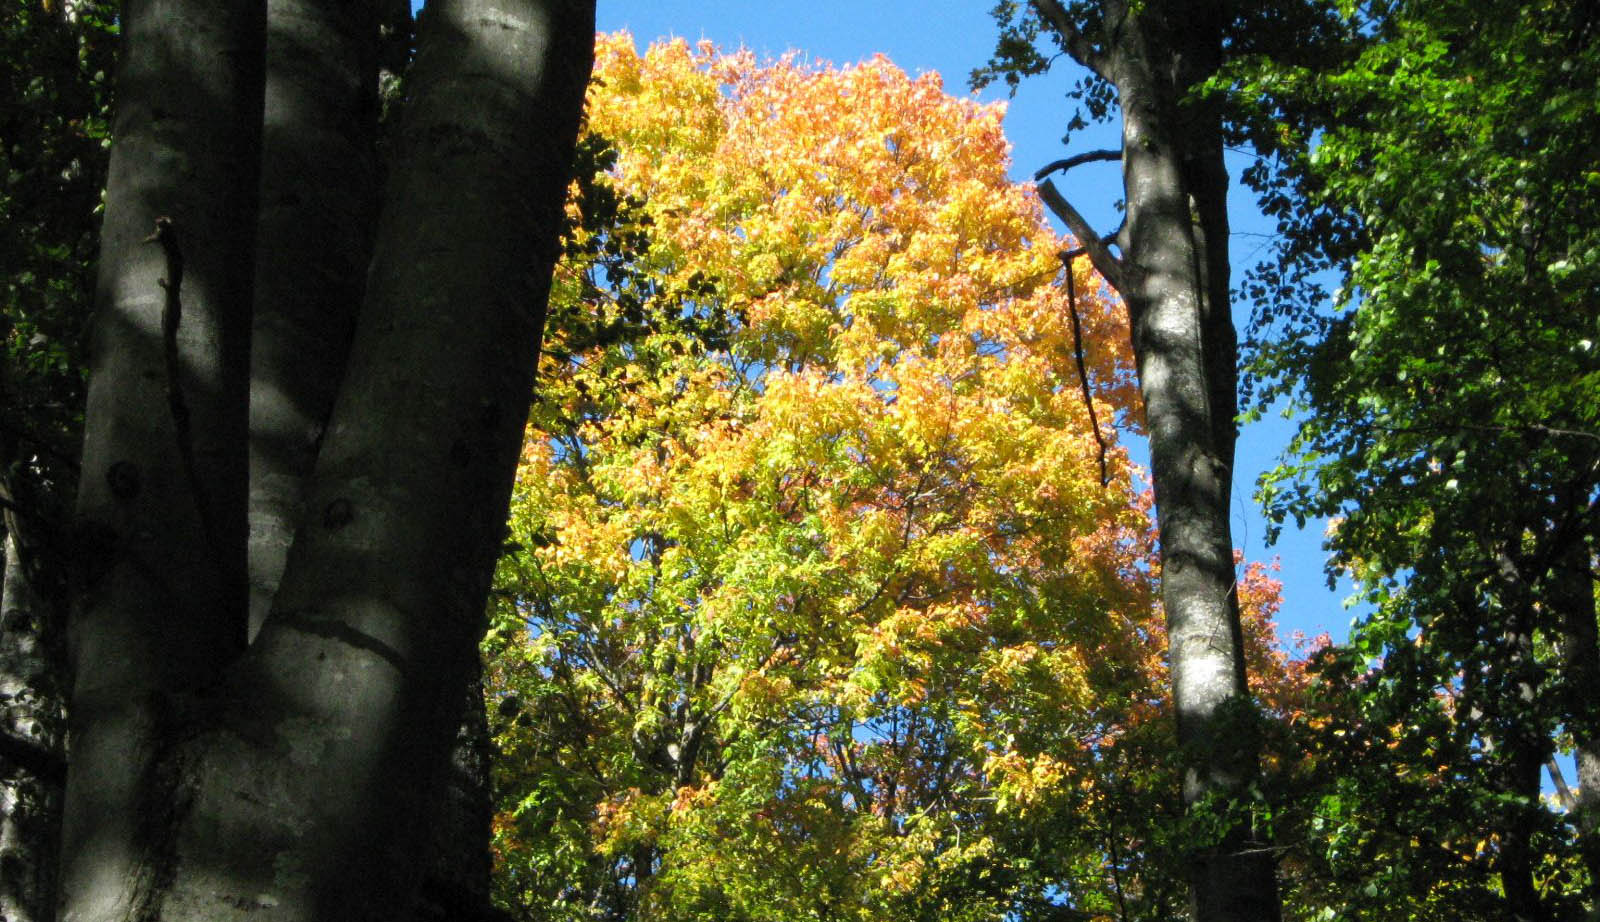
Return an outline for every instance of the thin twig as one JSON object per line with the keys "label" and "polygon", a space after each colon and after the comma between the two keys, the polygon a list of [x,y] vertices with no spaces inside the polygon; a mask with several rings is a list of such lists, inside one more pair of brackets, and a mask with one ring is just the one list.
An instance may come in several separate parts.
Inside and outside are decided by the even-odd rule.
{"label": "thin twig", "polygon": [[1109,482],[1107,467],[1107,445],[1102,435],[1088,380],[1083,349],[1080,319],[1076,305],[1076,284],[1072,268],[1072,260],[1085,251],[1081,248],[1061,255],[1067,277],[1070,314],[1076,364],[1082,393],[1098,448],[1098,461],[1101,487],[1106,487]]}
{"label": "thin twig", "polygon": [[1121,150],[1102,149],[1085,152],[1052,162],[1039,170],[1034,175],[1034,180],[1040,181],[1046,178],[1050,173],[1069,170],[1078,166],[1093,162],[1121,161],[1122,157]]}
{"label": "thin twig", "polygon": [[1478,425],[1462,423],[1446,425],[1414,426],[1392,426],[1371,422],[1359,424],[1367,428],[1388,432],[1408,434],[1420,434],[1467,431],[1503,433],[1510,432],[1535,432],[1550,436],[1562,436],[1597,440],[1601,440],[1601,434],[1553,427],[1538,423],[1530,423],[1518,425]]}

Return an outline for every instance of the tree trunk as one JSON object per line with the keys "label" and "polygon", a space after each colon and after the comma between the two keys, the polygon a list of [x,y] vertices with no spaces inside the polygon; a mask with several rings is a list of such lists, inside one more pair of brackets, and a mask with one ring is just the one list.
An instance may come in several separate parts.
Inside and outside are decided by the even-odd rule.
{"label": "tree trunk", "polygon": [[252,637],[267,616],[302,509],[301,496],[339,387],[370,260],[378,190],[377,138],[379,31],[376,0],[269,0],[266,48],[266,85],[251,365],[249,526],[250,618]]}
{"label": "tree trunk", "polygon": [[1527,715],[1537,700],[1542,670],[1537,660],[1532,625],[1536,615],[1527,587],[1510,555],[1502,555],[1507,578],[1502,588],[1500,619],[1505,622],[1504,647],[1488,664],[1489,707],[1495,711],[1485,726],[1505,728],[1503,733],[1486,739],[1486,748],[1502,801],[1493,824],[1501,836],[1493,867],[1499,876],[1509,918],[1515,922],[1549,922],[1554,918],[1542,899],[1535,877],[1540,851],[1533,838],[1544,809],[1540,797],[1540,770],[1552,753],[1552,742]]}
{"label": "tree trunk", "polygon": [[[1258,739],[1247,691],[1229,522],[1235,417],[1234,332],[1229,312],[1224,193],[1215,186],[1222,169],[1219,134],[1173,130],[1176,98],[1162,98],[1160,83],[1131,63],[1119,88],[1124,107],[1125,192],[1128,218],[1127,298],[1142,396],[1146,410],[1162,564],[1162,598],[1169,639],[1169,661],[1179,742],[1185,757],[1184,797],[1192,807],[1217,798],[1233,802],[1257,776]],[[1192,857],[1190,914],[1194,920],[1277,920],[1279,907],[1270,852],[1240,822],[1218,845]],[[1215,165],[1199,162],[1195,149],[1216,151]]]}
{"label": "tree trunk", "polygon": [[306,508],[276,599],[259,637],[216,701],[223,724],[240,732],[211,735],[182,755],[179,782],[193,797],[178,845],[172,897],[179,918],[390,919],[408,907],[416,887],[419,858],[461,716],[460,693],[470,675],[524,421],[593,32],[592,6],[567,2],[524,2],[509,6],[469,1],[432,6],[422,23],[409,104],[377,234],[374,261],[344,383],[318,458]]}
{"label": "tree trunk", "polygon": [[[85,567],[78,581],[74,639],[79,675],[108,664],[112,677],[78,682],[73,745],[88,740],[90,758],[69,793],[65,904],[69,920],[390,919],[411,909],[473,662],[525,417],[593,35],[593,3],[576,0],[436,0],[428,8],[361,316],[277,593],[254,641],[242,655],[248,622],[244,585],[244,367],[185,358],[195,383],[239,424],[206,430],[209,467],[224,483],[203,492],[211,504],[187,502],[181,444],[166,423],[159,329],[161,252],[118,230],[173,212],[148,206],[181,184],[153,181],[114,159],[110,202],[133,198],[146,212],[114,222],[108,207],[102,304],[115,305],[124,341],[93,369],[81,545],[116,549],[108,567]],[[117,152],[131,164],[183,163],[189,191],[221,204],[205,138],[162,132],[166,155],[138,157],[138,122],[127,117],[177,87],[240,98],[260,50],[227,55],[168,0],[158,30],[141,4],[125,20],[130,72],[144,81],[124,79]],[[251,238],[253,212],[244,201],[209,213],[217,225],[194,234],[189,213],[173,215],[188,257],[196,240],[221,252]],[[219,559],[237,560],[237,583],[201,580],[223,568],[179,565],[209,545]],[[237,498],[239,528],[224,531],[191,509],[213,509],[223,495]],[[183,112],[213,128],[232,104],[199,98]],[[121,434],[142,451],[131,470],[115,437]],[[247,165],[229,161],[233,177],[254,177],[255,149]],[[194,260],[181,302],[188,323]],[[203,72],[216,60],[234,69],[226,77]],[[214,288],[200,275],[197,305]],[[149,394],[137,412],[125,394]]]}
{"label": "tree trunk", "polygon": [[[1578,790],[1573,819],[1581,834],[1585,858],[1592,880],[1601,879],[1601,779],[1601,759],[1598,755],[1597,687],[1601,687],[1601,646],[1598,642],[1598,623],[1595,596],[1596,575],[1593,565],[1593,544],[1578,535],[1594,535],[1594,512],[1585,515],[1579,534],[1563,542],[1553,584],[1552,603],[1560,608],[1562,637],[1559,679],[1562,685],[1563,718],[1573,738]],[[1592,894],[1590,905],[1592,917],[1596,903]]]}
{"label": "tree trunk", "polygon": [[[146,781],[163,740],[169,695],[211,683],[245,645],[245,459],[249,314],[260,124],[263,9],[250,1],[138,0],[124,5],[121,22],[123,44],[92,332],[90,374],[74,540],[77,559],[69,627],[71,757],[63,819],[62,899],[65,918],[74,922],[124,918],[158,882]],[[162,216],[171,222],[166,242],[148,239]]]}
{"label": "tree trunk", "polygon": [[54,919],[61,800],[65,772],[61,678],[63,665],[57,613],[34,588],[14,533],[5,534],[3,600],[0,604],[0,918],[12,922],[49,922]]}
{"label": "tree trunk", "polygon": [[420,896],[410,915],[411,922],[475,922],[503,918],[490,904],[492,861],[489,849],[493,811],[491,784],[491,745],[480,665],[476,660],[463,697],[463,711],[458,726],[441,804],[430,827]]}
{"label": "tree trunk", "polygon": [[[1123,253],[1116,257],[1052,188],[1041,187],[1102,273],[1127,302],[1140,386],[1146,413],[1161,554],[1162,599],[1169,637],[1169,661],[1179,742],[1185,764],[1184,799],[1192,810],[1239,809],[1258,774],[1259,734],[1247,689],[1228,512],[1236,434],[1236,339],[1230,312],[1227,195],[1220,117],[1186,95],[1219,67],[1228,12],[1223,2],[1189,4],[1158,0],[1103,0],[1088,23],[1080,22],[1056,0],[1034,0],[1035,7],[1074,57],[1116,88],[1123,119],[1122,154],[1127,224],[1115,240]],[[1220,840],[1190,855],[1191,918],[1197,922],[1270,922],[1280,917],[1273,859],[1248,820],[1235,813]]]}
{"label": "tree trunk", "polygon": [[[405,4],[386,0],[269,0],[260,218],[258,226],[250,408],[250,634],[254,638],[269,612],[303,508],[302,497],[342,378],[370,261],[381,166],[377,160],[381,23],[404,23],[411,16]],[[433,825],[433,843],[415,920],[484,916],[489,903],[487,730],[477,675],[469,683],[443,813]]]}
{"label": "tree trunk", "polygon": [[[1236,338],[1230,312],[1226,175],[1219,117],[1183,95],[1216,70],[1221,58],[1224,9],[1217,3],[1182,5],[1150,3],[1124,20],[1114,77],[1123,111],[1124,184],[1127,213],[1126,297],[1148,427],[1162,564],[1162,588],[1178,739],[1186,761],[1184,794],[1187,805],[1237,806],[1258,772],[1259,737],[1247,691],[1229,517],[1236,431]],[[1191,857],[1191,916],[1196,922],[1279,919],[1276,879],[1270,851],[1246,821],[1236,816],[1222,840]]]}
{"label": "tree trunk", "polygon": [[1538,741],[1526,740],[1509,746],[1502,756],[1509,763],[1501,769],[1503,791],[1510,802],[1503,808],[1499,823],[1501,840],[1495,863],[1496,872],[1500,878],[1509,918],[1513,922],[1550,922],[1553,918],[1541,897],[1535,874],[1540,851],[1531,839],[1536,815],[1541,810],[1539,784],[1540,769],[1545,753],[1537,749]]}

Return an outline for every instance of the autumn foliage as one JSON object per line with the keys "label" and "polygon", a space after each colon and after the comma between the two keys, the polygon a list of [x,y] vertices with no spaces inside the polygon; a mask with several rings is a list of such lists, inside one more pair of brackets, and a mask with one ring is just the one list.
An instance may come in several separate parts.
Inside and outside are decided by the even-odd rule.
{"label": "autumn foliage", "polygon": [[[1157,913],[1183,900],[1162,825],[1180,812],[1164,701],[1164,640],[1155,601],[1148,505],[1113,426],[1137,427],[1125,315],[1080,260],[1077,309],[1110,478],[1100,482],[1100,447],[1080,389],[1058,238],[1027,186],[1010,182],[1001,107],[950,97],[935,74],[911,78],[881,57],[841,69],[668,42],[640,54],[627,34],[600,37],[588,115],[590,174],[576,184],[537,404],[521,465],[488,660],[501,769],[496,834],[500,899],[540,919],[991,919],[1062,904],[1093,914],[1136,905]],[[1287,714],[1299,684],[1273,646],[1276,586],[1260,568],[1241,569],[1252,646],[1275,707]]]}

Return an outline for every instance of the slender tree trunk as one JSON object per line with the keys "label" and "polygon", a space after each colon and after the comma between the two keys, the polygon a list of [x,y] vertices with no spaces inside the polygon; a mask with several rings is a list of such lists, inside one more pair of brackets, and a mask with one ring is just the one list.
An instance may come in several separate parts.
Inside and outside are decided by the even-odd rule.
{"label": "slender tree trunk", "polygon": [[58,612],[35,589],[14,533],[7,533],[4,542],[4,576],[0,607],[0,734],[0,918],[12,922],[49,922],[54,919],[60,815],[65,769],[61,745],[64,733],[61,684],[63,663]]}
{"label": "slender tree trunk", "polygon": [[[1236,428],[1236,339],[1230,312],[1226,175],[1219,115],[1186,96],[1219,67],[1229,12],[1222,0],[1203,2],[1102,0],[1091,19],[1080,21],[1056,0],[1034,0],[1034,5],[1074,57],[1116,88],[1123,117],[1122,158],[1127,224],[1115,240],[1123,255],[1114,256],[1052,187],[1041,187],[1052,207],[1066,219],[1099,270],[1126,300],[1148,430],[1161,553],[1162,589],[1178,737],[1185,764],[1184,797],[1191,810],[1238,808],[1258,774],[1259,733],[1247,689],[1229,520]],[[1248,821],[1236,815],[1221,840],[1190,855],[1191,918],[1197,922],[1274,922],[1280,917],[1274,861]]]}
{"label": "slender tree trunk", "polygon": [[[1183,5],[1147,3],[1139,15],[1125,19],[1125,50],[1115,74],[1124,115],[1124,172],[1127,215],[1128,300],[1141,387],[1148,422],[1162,561],[1162,587],[1179,742],[1186,756],[1185,799],[1193,807],[1211,799],[1234,800],[1257,778],[1258,743],[1247,691],[1229,522],[1236,411],[1235,335],[1229,308],[1226,195],[1220,127],[1216,116],[1181,105],[1182,95],[1216,67],[1221,53],[1222,11],[1218,4]],[[1191,858],[1191,915],[1194,920],[1275,920],[1280,916],[1271,853],[1239,819],[1220,843]]]}
{"label": "slender tree trunk", "polygon": [[1598,753],[1595,727],[1589,727],[1576,734],[1576,773],[1579,787],[1576,806],[1578,827],[1586,840],[1586,859],[1591,871],[1592,879],[1601,878],[1597,871],[1597,843],[1598,815],[1601,811],[1601,757]]}
{"label": "slender tree trunk", "polygon": [[[251,1],[129,0],[121,14],[123,44],[92,335],[84,443],[73,536],[77,558],[69,630],[71,759],[63,818],[63,916],[72,922],[121,919],[139,910],[160,878],[146,784],[162,741],[172,693],[210,684],[245,645],[245,449],[249,314],[261,107],[262,5]],[[166,242],[148,240],[160,217],[171,221]]]}
{"label": "slender tree trunk", "polygon": [[1540,804],[1539,777],[1545,753],[1537,740],[1510,741],[1501,755],[1508,763],[1502,770],[1502,789],[1510,797],[1500,824],[1501,840],[1495,867],[1500,878],[1510,920],[1514,922],[1549,922],[1554,918],[1542,899],[1534,877],[1540,853],[1531,838],[1536,814],[1544,809]]}
{"label": "slender tree trunk", "polygon": [[[1577,536],[1564,542],[1551,597],[1561,611],[1562,653],[1559,680],[1562,684],[1564,720],[1572,736],[1575,748],[1577,795],[1573,810],[1575,823],[1583,838],[1585,859],[1593,881],[1601,879],[1601,758],[1598,754],[1598,734],[1597,689],[1601,687],[1601,646],[1598,642],[1598,620],[1595,599],[1596,574],[1593,563],[1593,543]],[[1593,537],[1594,512],[1584,517],[1581,534]],[[1594,917],[1596,903],[1593,894],[1589,903]]]}
{"label": "slender tree trunk", "polygon": [[[1583,841],[1584,857],[1593,883],[1601,879],[1598,868],[1598,854],[1601,850],[1601,843],[1598,839],[1598,815],[1601,811],[1601,799],[1598,795],[1598,789],[1601,785],[1601,757],[1597,751],[1595,726],[1590,726],[1581,733],[1576,733],[1576,750],[1575,755],[1579,789],[1575,809],[1575,821]],[[1590,922],[1601,922],[1601,902],[1593,886],[1584,901],[1584,918]]]}
{"label": "slender tree trunk", "polygon": [[1500,879],[1509,919],[1515,922],[1549,922],[1554,918],[1542,898],[1534,877],[1540,853],[1532,836],[1545,809],[1540,800],[1540,770],[1552,753],[1552,741],[1528,713],[1538,700],[1543,670],[1536,657],[1532,624],[1536,617],[1535,604],[1517,561],[1509,552],[1501,555],[1503,573],[1498,618],[1504,625],[1501,648],[1488,664],[1486,687],[1490,720],[1480,726],[1504,728],[1486,741],[1486,757],[1490,761],[1502,799],[1494,824],[1500,839],[1494,866]]}

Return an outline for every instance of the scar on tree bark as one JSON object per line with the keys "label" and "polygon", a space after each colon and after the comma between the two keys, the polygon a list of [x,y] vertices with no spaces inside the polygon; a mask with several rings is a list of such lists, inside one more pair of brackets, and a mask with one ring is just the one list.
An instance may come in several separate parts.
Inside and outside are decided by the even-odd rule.
{"label": "scar on tree bark", "polygon": [[175,222],[168,216],[156,217],[154,230],[143,242],[160,244],[166,261],[166,277],[157,280],[164,292],[162,320],[163,349],[168,380],[168,401],[175,428],[177,444],[186,476],[190,485],[207,543],[215,551],[217,546],[209,502],[196,466],[189,410],[183,393],[181,381],[181,359],[177,335],[182,316],[181,289],[184,271],[184,258],[179,242]]}

